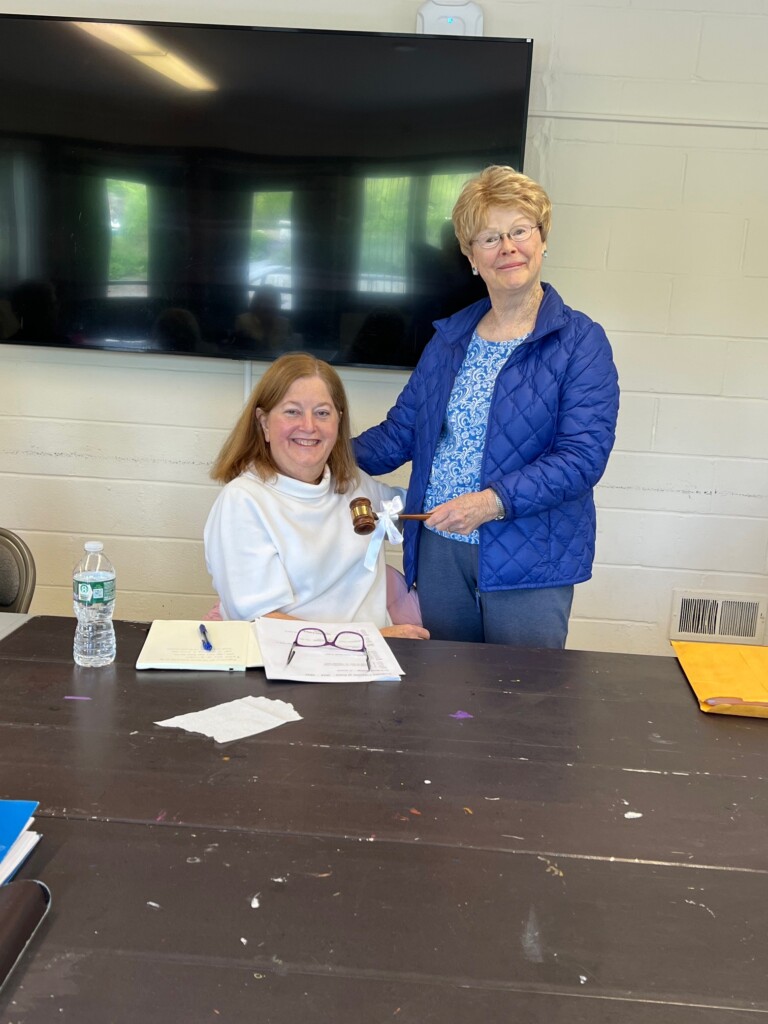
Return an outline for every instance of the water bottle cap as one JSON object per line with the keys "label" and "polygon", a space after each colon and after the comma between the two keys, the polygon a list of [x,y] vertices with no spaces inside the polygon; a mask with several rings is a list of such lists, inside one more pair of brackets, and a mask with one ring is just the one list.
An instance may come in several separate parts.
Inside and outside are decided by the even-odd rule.
{"label": "water bottle cap", "polygon": [[85,550],[89,552],[101,552],[103,549],[103,543],[99,541],[87,541],[84,546]]}

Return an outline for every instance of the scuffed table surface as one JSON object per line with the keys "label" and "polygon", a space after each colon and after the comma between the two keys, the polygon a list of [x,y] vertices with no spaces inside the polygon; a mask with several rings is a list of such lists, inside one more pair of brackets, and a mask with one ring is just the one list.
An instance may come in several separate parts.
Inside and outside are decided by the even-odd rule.
{"label": "scuffed table surface", "polygon": [[[768,1016],[764,961],[768,949],[766,722],[701,715],[675,659],[443,643],[392,642],[406,675],[402,683],[312,686],[268,683],[262,674],[138,673],[132,668],[148,627],[119,621],[117,664],[105,670],[81,670],[71,664],[72,620],[38,617],[0,642],[0,795],[39,799],[37,826],[44,836],[22,873],[45,880],[53,892],[53,910],[0,998],[0,1024],[202,1021],[349,1022],[584,1024],[729,1024]],[[227,746],[151,723],[250,693],[293,702],[303,720]]]}

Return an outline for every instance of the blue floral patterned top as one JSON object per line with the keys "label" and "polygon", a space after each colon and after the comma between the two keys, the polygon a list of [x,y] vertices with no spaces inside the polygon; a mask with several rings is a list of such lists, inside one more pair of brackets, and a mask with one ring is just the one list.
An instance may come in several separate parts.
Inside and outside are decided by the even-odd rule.
{"label": "blue floral patterned top", "polygon": [[[432,466],[424,503],[425,511],[462,494],[481,490],[481,471],[488,417],[493,390],[499,372],[511,354],[529,335],[505,342],[488,342],[474,331],[466,355],[455,379]],[[475,544],[479,543],[479,530],[467,535],[433,531],[451,539]]]}

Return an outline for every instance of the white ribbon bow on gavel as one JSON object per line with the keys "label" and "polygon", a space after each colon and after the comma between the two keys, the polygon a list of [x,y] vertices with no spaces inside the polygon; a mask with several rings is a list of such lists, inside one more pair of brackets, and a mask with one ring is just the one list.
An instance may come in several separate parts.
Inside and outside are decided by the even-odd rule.
{"label": "white ribbon bow on gavel", "polygon": [[381,510],[377,514],[377,520],[375,528],[370,538],[364,562],[364,567],[370,571],[375,570],[378,555],[385,537],[393,544],[402,543],[403,537],[401,532],[395,525],[394,521],[403,509],[403,503],[401,497],[396,495],[393,499],[382,502]]}

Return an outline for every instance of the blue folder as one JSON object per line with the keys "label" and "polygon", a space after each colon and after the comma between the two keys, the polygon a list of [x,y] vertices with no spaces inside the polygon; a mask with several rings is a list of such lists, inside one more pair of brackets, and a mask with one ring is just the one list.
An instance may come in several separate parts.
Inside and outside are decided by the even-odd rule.
{"label": "blue folder", "polygon": [[37,801],[19,800],[0,800],[0,878],[4,877],[3,861],[16,841],[25,831],[38,805]]}

